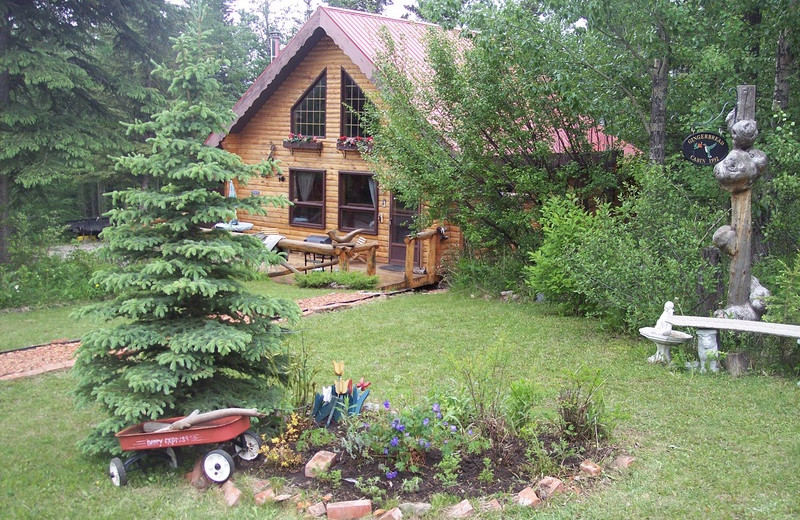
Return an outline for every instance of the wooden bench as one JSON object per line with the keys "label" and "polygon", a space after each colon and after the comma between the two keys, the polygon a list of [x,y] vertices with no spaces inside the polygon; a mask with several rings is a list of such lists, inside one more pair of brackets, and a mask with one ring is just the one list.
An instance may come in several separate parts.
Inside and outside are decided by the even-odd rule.
{"label": "wooden bench", "polygon": [[[726,330],[773,335],[794,338],[800,343],[800,326],[796,325],[756,321],[721,318],[674,315],[665,320],[674,326],[689,327],[697,328],[698,338],[698,355],[700,359],[700,366],[701,372],[705,371],[705,365],[710,353],[712,358],[709,362],[709,367],[714,373],[718,370],[715,358],[718,351],[717,330]],[[746,371],[746,363],[743,359],[733,358],[729,354],[727,368],[732,375],[737,375]]]}

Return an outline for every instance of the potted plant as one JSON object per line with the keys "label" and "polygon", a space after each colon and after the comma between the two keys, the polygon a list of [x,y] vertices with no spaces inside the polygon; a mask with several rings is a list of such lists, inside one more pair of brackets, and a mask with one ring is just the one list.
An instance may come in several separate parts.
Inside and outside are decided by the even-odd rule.
{"label": "potted plant", "polygon": [[369,152],[372,148],[373,144],[373,140],[372,136],[366,137],[359,136],[355,137],[340,136],[337,140],[337,150],[344,151],[355,151],[359,152],[364,151]]}
{"label": "potted plant", "polygon": [[287,138],[283,140],[283,145],[285,148],[294,149],[321,150],[322,146],[322,141],[317,140],[317,136],[306,136],[308,135],[290,133]]}

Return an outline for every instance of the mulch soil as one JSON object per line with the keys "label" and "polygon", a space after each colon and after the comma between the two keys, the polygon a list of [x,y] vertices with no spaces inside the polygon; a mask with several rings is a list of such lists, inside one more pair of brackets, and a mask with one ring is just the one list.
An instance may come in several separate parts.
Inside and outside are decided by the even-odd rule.
{"label": "mulch soil", "polygon": [[[364,482],[377,477],[377,484],[386,494],[389,499],[395,498],[402,502],[430,502],[433,495],[444,492],[463,498],[475,498],[488,497],[499,494],[516,494],[543,475],[535,475],[525,444],[518,439],[514,438],[506,441],[501,448],[494,448],[479,454],[462,453],[455,486],[445,487],[437,476],[437,465],[442,459],[441,451],[434,449],[427,453],[420,452],[421,458],[417,462],[420,473],[400,472],[391,480],[386,478],[386,467],[392,464],[384,458],[377,456],[370,460],[362,458],[352,459],[336,441],[328,446],[315,447],[302,452],[302,464],[293,468],[281,468],[264,465],[261,456],[249,466],[248,472],[261,479],[280,478],[285,479],[287,487],[292,490],[305,490],[319,496],[332,495],[334,502],[370,498],[353,483],[360,478]],[[564,481],[568,490],[580,494],[585,492],[592,483],[591,479],[581,474],[579,467],[581,462],[588,459],[600,463],[614,455],[619,449],[612,446],[586,447],[579,456],[573,455],[564,460],[556,475]],[[336,483],[305,476],[304,466],[320,449],[338,453],[330,472],[341,471],[341,480]],[[554,435],[542,435],[538,440],[545,446],[550,446],[559,439]],[[415,477],[419,477],[417,490],[402,489],[403,480],[411,481]],[[485,458],[490,458],[491,479],[480,476],[486,467]]]}
{"label": "mulch soil", "polygon": [[[0,380],[7,380],[31,376],[47,372],[71,367],[74,363],[74,354],[80,344],[78,340],[59,339],[48,344],[18,349],[0,353]],[[335,293],[299,300],[298,303],[304,315],[331,310],[337,310],[369,301],[377,297],[381,293]]]}

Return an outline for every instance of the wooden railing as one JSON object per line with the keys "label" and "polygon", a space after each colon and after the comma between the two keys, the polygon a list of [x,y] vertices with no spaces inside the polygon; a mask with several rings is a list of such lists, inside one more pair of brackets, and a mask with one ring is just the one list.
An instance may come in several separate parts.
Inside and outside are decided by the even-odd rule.
{"label": "wooden railing", "polygon": [[[412,288],[435,283],[439,280],[438,268],[441,260],[441,242],[447,238],[445,234],[445,228],[438,227],[438,228],[426,230],[418,233],[406,236],[404,240],[406,247],[406,252],[404,282],[407,288]],[[425,260],[422,266],[423,270],[422,276],[415,277],[414,270],[414,264],[415,250],[418,243],[420,248],[420,255],[424,256]]]}

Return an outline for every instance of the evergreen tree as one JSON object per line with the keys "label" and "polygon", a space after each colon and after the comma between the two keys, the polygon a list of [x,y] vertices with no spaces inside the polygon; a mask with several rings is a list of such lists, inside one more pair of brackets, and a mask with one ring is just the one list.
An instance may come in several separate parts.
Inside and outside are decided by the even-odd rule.
{"label": "evergreen tree", "polygon": [[127,92],[123,92],[124,83],[116,81],[97,55],[102,52],[124,55],[146,48],[141,33],[160,34],[152,28],[159,25],[167,9],[163,0],[144,0],[137,2],[90,2],[83,0],[0,1],[0,264],[11,260],[10,242],[14,229],[11,219],[27,192],[48,184],[97,174],[110,167],[106,157],[126,144],[119,126],[120,114],[118,101],[132,93],[130,83]]}
{"label": "evergreen tree", "polygon": [[202,9],[192,5],[195,20],[175,42],[176,70],[158,66],[155,72],[168,80],[172,104],[149,120],[128,125],[129,132],[149,134],[149,152],[118,158],[117,167],[137,176],[149,176],[159,181],[160,188],[130,189],[112,193],[111,227],[102,234],[111,253],[121,260],[121,269],[99,273],[94,279],[114,298],[86,309],[83,314],[126,319],[123,324],[90,332],[82,341],[75,367],[79,405],[98,404],[108,415],[81,444],[86,453],[119,451],[112,433],[143,420],[229,406],[254,406],[267,413],[279,405],[286,374],[286,359],[281,347],[282,330],[275,318],[287,318],[291,323],[300,315],[297,305],[292,301],[248,294],[237,280],[249,275],[261,262],[274,262],[278,255],[267,252],[255,237],[218,230],[203,232],[201,224],[234,218],[237,208],[252,214],[264,214],[266,205],[283,205],[286,199],[275,197],[224,198],[215,188],[234,179],[244,182],[253,175],[273,172],[274,162],[246,166],[237,155],[202,144],[209,133],[223,130],[235,116],[231,110],[220,110],[206,99],[218,100],[220,85],[215,77],[221,62],[205,55],[207,33],[202,30]]}

